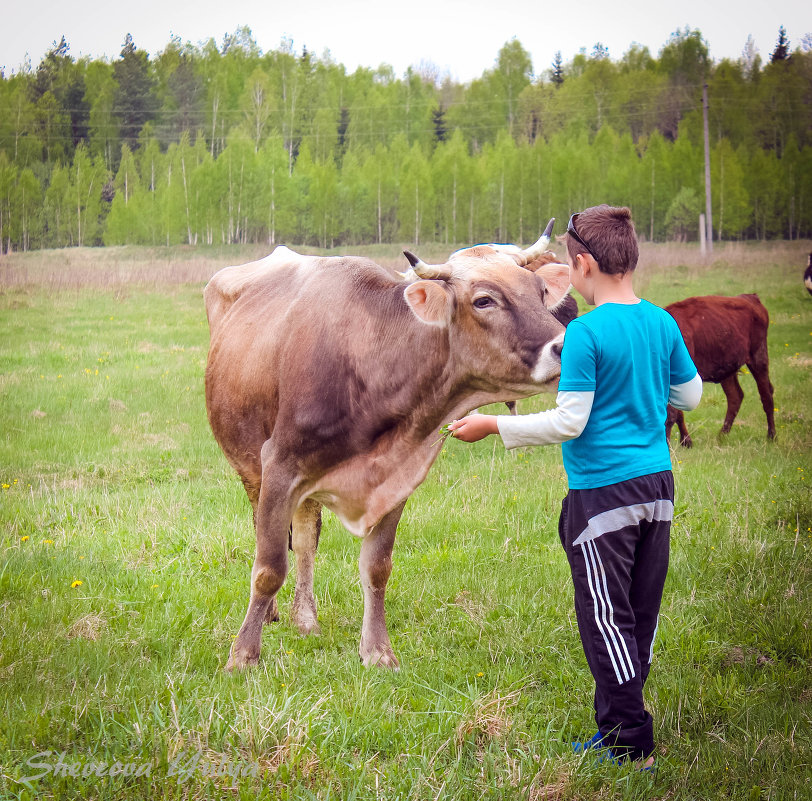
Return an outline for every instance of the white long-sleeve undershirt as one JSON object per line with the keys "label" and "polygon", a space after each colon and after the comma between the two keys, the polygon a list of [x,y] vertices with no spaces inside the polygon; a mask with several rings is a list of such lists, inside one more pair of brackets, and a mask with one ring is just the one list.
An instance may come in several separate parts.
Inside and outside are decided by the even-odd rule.
{"label": "white long-sleeve undershirt", "polygon": [[594,391],[559,391],[556,398],[557,406],[551,410],[531,414],[511,416],[503,415],[497,416],[497,426],[506,448],[553,444],[559,443],[575,438],[581,434],[588,420],[594,397]]}
{"label": "white long-sleeve undershirt", "polygon": [[[589,418],[594,398],[594,391],[560,391],[557,395],[555,408],[543,412],[513,416],[503,415],[497,416],[497,428],[506,448],[511,449],[519,447],[555,444],[576,438],[583,432]],[[702,396],[702,378],[697,374],[692,380],[678,385],[671,385],[669,389],[669,402],[677,408],[686,411],[696,408]]]}
{"label": "white long-sleeve undershirt", "polygon": [[669,393],[669,403],[676,408],[683,411],[689,411],[695,409],[701,400],[703,387],[701,378],[698,373],[690,381],[677,385],[671,385]]}

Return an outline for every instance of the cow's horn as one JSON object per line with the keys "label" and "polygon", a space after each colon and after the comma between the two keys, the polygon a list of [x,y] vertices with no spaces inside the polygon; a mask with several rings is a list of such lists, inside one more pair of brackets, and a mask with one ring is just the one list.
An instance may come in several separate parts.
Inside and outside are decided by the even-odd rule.
{"label": "cow's horn", "polygon": [[451,272],[447,265],[428,265],[408,250],[404,250],[403,252],[415,273],[421,278],[426,279],[441,279],[446,280],[450,278]]}
{"label": "cow's horn", "polygon": [[553,217],[548,223],[543,233],[534,245],[522,251],[514,257],[519,265],[523,267],[532,262],[538,256],[546,250],[550,241],[550,237],[555,219]]}

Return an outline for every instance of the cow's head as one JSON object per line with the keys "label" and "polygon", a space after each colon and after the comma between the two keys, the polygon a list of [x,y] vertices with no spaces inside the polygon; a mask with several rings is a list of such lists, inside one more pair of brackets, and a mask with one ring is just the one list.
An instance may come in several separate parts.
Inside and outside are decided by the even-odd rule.
{"label": "cow's head", "polygon": [[523,250],[513,245],[480,245],[453,253],[444,265],[428,265],[406,251],[416,278],[405,290],[405,298],[413,313],[423,323],[448,329],[449,343],[457,365],[484,391],[504,392],[519,397],[555,388],[560,371],[560,355],[564,329],[553,313],[566,296],[570,286],[568,265],[547,262],[543,256],[553,221],[543,235],[530,249]]}

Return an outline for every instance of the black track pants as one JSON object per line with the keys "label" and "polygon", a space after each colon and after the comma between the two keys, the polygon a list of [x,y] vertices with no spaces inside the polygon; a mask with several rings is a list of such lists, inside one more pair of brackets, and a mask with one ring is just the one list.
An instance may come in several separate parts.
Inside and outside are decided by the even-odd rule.
{"label": "black track pants", "polygon": [[673,476],[669,470],[594,489],[570,490],[562,503],[559,534],[570,564],[574,585],[577,622],[587,661],[595,681],[595,718],[606,745],[613,747],[620,755],[637,759],[650,755],[654,749],[652,718],[644,707],[643,688],[649,671],[661,600],[668,565],[670,528],[673,512]]}

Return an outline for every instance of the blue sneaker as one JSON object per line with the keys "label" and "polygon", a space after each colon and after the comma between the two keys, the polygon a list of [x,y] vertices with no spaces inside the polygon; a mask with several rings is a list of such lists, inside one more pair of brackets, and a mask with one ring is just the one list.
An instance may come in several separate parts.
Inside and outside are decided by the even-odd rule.
{"label": "blue sneaker", "polygon": [[[574,753],[583,753],[587,751],[597,751],[601,752],[597,755],[599,764],[608,763],[618,765],[625,763],[625,758],[616,755],[612,748],[604,746],[603,735],[598,731],[588,741],[574,741],[571,743]],[[657,765],[656,761],[651,765],[643,765],[637,769],[642,773],[655,773]]]}
{"label": "blue sneaker", "polygon": [[598,759],[598,763],[609,762],[617,764],[619,762],[616,758],[611,748],[604,746],[604,740],[599,730],[589,740],[583,741],[574,741],[571,743],[574,753],[582,753],[593,750],[601,752]]}
{"label": "blue sneaker", "polygon": [[599,730],[588,741],[573,741],[571,744],[575,753],[581,753],[590,750],[603,748],[603,737]]}

